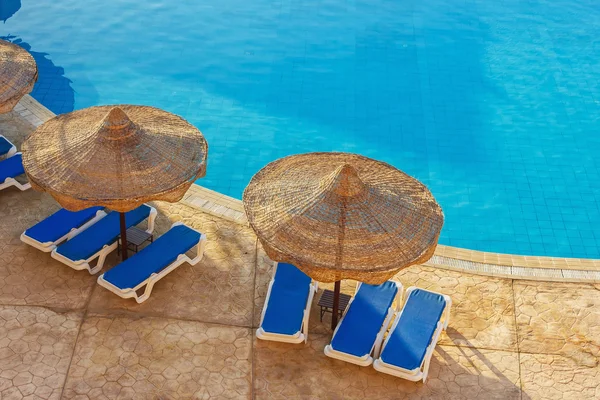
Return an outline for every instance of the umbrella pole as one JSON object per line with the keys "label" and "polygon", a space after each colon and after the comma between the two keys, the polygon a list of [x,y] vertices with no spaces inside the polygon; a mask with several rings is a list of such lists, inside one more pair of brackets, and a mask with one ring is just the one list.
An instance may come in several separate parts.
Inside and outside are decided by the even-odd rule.
{"label": "umbrella pole", "polygon": [[120,215],[121,246],[122,260],[123,261],[127,260],[128,256],[128,250],[127,239],[126,230],[127,232],[125,217],[125,213],[121,212]]}
{"label": "umbrella pole", "polygon": [[339,301],[341,285],[341,281],[336,281],[334,287],[333,311],[332,314],[332,321],[331,330],[335,330],[336,327],[338,322],[338,315]]}

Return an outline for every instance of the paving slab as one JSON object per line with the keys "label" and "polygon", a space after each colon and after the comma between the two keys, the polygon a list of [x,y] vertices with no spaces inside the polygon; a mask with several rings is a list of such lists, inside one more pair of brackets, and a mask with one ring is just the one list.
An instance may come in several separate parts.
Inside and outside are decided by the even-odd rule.
{"label": "paving slab", "polygon": [[571,358],[558,355],[544,354],[521,354],[521,372],[523,387],[523,398],[535,400],[541,399],[556,400],[563,400],[572,399],[576,400],[591,399],[600,399],[600,365],[586,366]]}
{"label": "paving slab", "polygon": [[425,384],[411,382],[377,372],[371,367],[361,367],[326,357],[322,350],[329,340],[329,335],[313,334],[307,344],[294,345],[255,340],[255,399],[516,399],[520,399],[520,388],[518,355],[512,352],[489,350],[480,350],[467,347],[445,346],[438,346],[433,356],[429,377]]}
{"label": "paving slab", "polygon": [[242,399],[250,397],[251,375],[251,334],[249,329],[159,318],[134,318],[98,316],[92,315],[83,324],[67,379],[63,399],[146,399],[150,398],[179,399]]}
{"label": "paving slab", "polygon": [[526,353],[557,354],[571,358],[580,365],[591,367],[597,365],[600,359],[600,291],[593,285],[570,283],[527,282],[515,281],[514,287],[515,293],[519,343],[519,350]]}
{"label": "paving slab", "polygon": [[58,312],[42,307],[18,306],[0,306],[0,399],[4,400],[25,398],[34,399],[59,399],[61,394],[71,359],[83,312]]}

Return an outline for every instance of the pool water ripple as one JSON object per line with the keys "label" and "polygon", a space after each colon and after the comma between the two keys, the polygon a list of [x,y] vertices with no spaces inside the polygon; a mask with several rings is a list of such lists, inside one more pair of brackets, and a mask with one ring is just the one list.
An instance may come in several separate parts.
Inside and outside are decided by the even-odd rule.
{"label": "pool water ripple", "polygon": [[286,155],[310,151],[352,151],[389,162],[427,184],[443,207],[446,219],[440,243],[486,251],[555,256],[600,258],[600,161],[600,57],[600,10],[594,0],[554,1],[418,0],[395,2],[384,0],[224,0],[216,2],[149,0],[122,0],[114,2],[22,0],[20,10],[11,10],[4,24],[0,24],[0,35],[30,50],[40,65],[40,79],[31,95],[57,114],[98,104],[129,103],[154,105],[183,116],[202,130],[210,144],[208,174],[198,183],[238,199],[252,175],[270,161]]}

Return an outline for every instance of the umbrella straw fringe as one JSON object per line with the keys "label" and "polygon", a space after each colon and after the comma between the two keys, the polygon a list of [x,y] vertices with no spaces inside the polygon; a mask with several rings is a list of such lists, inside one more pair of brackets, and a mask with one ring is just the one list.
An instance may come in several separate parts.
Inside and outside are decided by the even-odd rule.
{"label": "umbrella straw fringe", "polygon": [[38,72],[36,63],[31,54],[21,47],[17,45],[4,40],[0,40],[0,114],[6,113],[10,112],[24,95],[31,92],[38,77]]}
{"label": "umbrella straw fringe", "polygon": [[148,201],[158,200],[170,202],[179,201],[195,181],[205,175],[208,146],[205,139],[199,130],[178,116],[153,107],[121,105],[92,107],[57,116],[38,127],[25,141],[22,146],[24,168],[34,190],[47,192],[65,208],[75,211],[94,206],[103,206],[119,212],[129,211]]}
{"label": "umbrella straw fringe", "polygon": [[373,284],[380,284],[395,275],[400,269],[427,261],[434,253],[444,219],[442,211],[429,190],[420,182],[388,164],[355,154],[343,153],[309,153],[286,157],[270,163],[253,177],[243,195],[244,206],[250,223],[269,257],[275,261],[291,263],[319,282],[330,282],[351,279]]}

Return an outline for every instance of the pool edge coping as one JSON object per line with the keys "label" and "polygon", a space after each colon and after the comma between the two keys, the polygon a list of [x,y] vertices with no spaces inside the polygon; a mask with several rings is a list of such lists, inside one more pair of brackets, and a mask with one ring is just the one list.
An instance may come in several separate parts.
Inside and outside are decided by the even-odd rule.
{"label": "pool edge coping", "polygon": [[[527,256],[479,251],[443,245],[438,245],[435,254],[425,265],[474,274],[504,278],[544,281],[576,282],[587,283],[600,283],[600,259],[565,258],[542,256]],[[236,199],[203,187],[197,184],[193,184],[183,197],[180,203],[214,216],[222,218],[238,224],[247,225],[248,223],[241,200]],[[15,107],[13,111],[21,118],[36,127],[56,115],[29,95],[25,95]]]}

